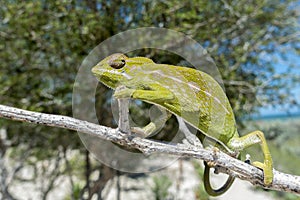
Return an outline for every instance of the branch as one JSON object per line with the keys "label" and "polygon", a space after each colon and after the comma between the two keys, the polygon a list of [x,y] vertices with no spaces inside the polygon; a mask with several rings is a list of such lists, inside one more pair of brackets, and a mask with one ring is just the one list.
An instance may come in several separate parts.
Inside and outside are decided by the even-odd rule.
{"label": "branch", "polygon": [[173,144],[171,143],[167,144],[138,137],[134,135],[124,134],[111,128],[65,116],[40,113],[15,108],[2,105],[0,105],[0,117],[18,121],[26,122],[68,129],[92,135],[102,139],[114,142],[131,148],[135,148],[147,155],[154,153],[168,154],[193,158],[204,160],[208,162],[213,162],[218,168],[221,171],[232,176],[251,182],[253,185],[257,185],[267,189],[290,192],[296,194],[300,194],[300,176],[291,175],[280,172],[274,169],[274,176],[272,184],[268,186],[265,185],[263,181],[263,173],[260,169],[234,158],[220,151],[210,150],[183,144]]}

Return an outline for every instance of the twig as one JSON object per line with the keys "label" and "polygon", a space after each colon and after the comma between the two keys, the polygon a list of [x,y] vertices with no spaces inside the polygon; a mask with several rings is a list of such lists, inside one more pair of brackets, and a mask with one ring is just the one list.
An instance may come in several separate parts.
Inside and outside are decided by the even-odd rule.
{"label": "twig", "polygon": [[257,168],[232,157],[220,151],[216,151],[182,144],[173,144],[171,143],[167,144],[160,142],[142,138],[132,135],[124,134],[111,128],[65,116],[40,113],[15,108],[2,105],[0,105],[0,117],[18,121],[40,124],[68,129],[82,132],[83,133],[92,135],[102,139],[114,142],[131,148],[135,148],[146,154],[158,153],[176,155],[199,159],[214,163],[220,169],[218,170],[228,174],[250,182],[254,185],[258,185],[264,188],[300,194],[300,176],[285,174],[274,169],[274,177],[271,185],[267,186],[263,183],[263,172]]}

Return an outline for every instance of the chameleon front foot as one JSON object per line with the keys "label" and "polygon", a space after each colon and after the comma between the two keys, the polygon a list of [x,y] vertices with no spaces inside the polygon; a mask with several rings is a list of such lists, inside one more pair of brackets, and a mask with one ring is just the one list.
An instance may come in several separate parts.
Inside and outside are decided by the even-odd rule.
{"label": "chameleon front foot", "polygon": [[252,165],[263,170],[264,176],[264,184],[269,185],[272,183],[273,177],[272,165],[271,167],[268,163],[268,161],[265,162],[267,163],[257,162],[253,162]]}
{"label": "chameleon front foot", "polygon": [[149,123],[149,124],[142,128],[138,127],[131,127],[131,132],[132,132],[143,138],[149,137],[150,136],[155,132],[157,128],[155,124],[152,122]]}
{"label": "chameleon front foot", "polygon": [[114,97],[114,98],[118,99],[127,98],[131,98],[135,90],[134,89],[130,89],[124,86],[121,86],[117,87],[113,95]]}

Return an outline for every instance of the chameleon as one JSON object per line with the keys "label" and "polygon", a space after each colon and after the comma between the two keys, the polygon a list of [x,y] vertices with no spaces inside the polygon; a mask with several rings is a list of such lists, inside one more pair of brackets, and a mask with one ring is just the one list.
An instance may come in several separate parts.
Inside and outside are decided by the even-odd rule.
{"label": "chameleon", "polygon": [[[265,138],[263,132],[257,130],[243,136],[239,136],[236,125],[234,114],[229,101],[223,89],[215,79],[206,73],[196,69],[187,67],[164,64],[158,64],[146,57],[134,57],[130,58],[123,54],[119,53],[115,53],[105,58],[92,68],[92,72],[101,83],[114,90],[114,96],[116,99],[125,98],[137,99],[155,105],[169,113],[165,118],[150,123],[141,129],[146,137],[160,129],[172,114],[180,117],[187,123],[198,130],[197,137],[203,140],[203,136],[215,142],[221,150],[236,157],[244,149],[255,144],[260,144],[264,157],[264,162],[252,162],[253,165],[263,170],[264,175],[263,179],[265,185],[271,185],[273,178],[273,161]],[[211,166],[205,162],[204,179],[204,185],[208,194],[212,196],[217,196],[222,194],[229,189],[235,178],[230,175],[225,184],[218,189],[212,189],[209,178],[209,169]]]}

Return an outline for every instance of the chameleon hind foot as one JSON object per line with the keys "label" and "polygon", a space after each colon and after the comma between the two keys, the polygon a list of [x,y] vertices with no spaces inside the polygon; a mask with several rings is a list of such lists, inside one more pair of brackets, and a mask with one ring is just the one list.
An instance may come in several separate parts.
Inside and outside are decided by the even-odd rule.
{"label": "chameleon hind foot", "polygon": [[255,131],[241,137],[237,137],[233,138],[228,142],[228,146],[232,148],[233,149],[242,150],[246,148],[255,144],[260,144],[264,157],[264,161],[263,163],[259,162],[253,162],[252,165],[257,167],[263,170],[264,174],[264,184],[269,186],[272,182],[273,176],[273,166],[272,168],[273,163],[271,155],[265,138],[263,132],[259,131]]}
{"label": "chameleon hind foot", "polygon": [[270,185],[272,183],[273,175],[272,169],[271,165],[268,164],[268,161],[265,162],[267,163],[257,162],[258,161],[254,162],[253,161],[252,165],[263,170],[264,176],[264,182],[266,185]]}

